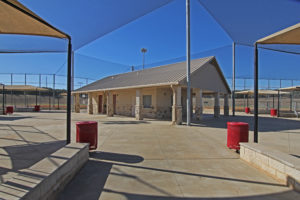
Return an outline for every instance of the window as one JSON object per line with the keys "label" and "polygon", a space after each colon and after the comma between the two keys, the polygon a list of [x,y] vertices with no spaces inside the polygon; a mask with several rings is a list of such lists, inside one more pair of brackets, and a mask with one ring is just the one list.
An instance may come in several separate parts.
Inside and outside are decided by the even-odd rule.
{"label": "window", "polygon": [[152,95],[143,95],[143,107],[146,108],[151,108],[152,104]]}

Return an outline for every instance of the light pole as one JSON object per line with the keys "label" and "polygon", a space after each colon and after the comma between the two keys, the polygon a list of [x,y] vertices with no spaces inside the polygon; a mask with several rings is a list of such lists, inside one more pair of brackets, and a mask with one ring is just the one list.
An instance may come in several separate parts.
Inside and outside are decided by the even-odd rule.
{"label": "light pole", "polygon": [[146,48],[142,48],[141,51],[143,55],[143,68],[144,70],[145,60],[145,54],[147,51],[147,49]]}

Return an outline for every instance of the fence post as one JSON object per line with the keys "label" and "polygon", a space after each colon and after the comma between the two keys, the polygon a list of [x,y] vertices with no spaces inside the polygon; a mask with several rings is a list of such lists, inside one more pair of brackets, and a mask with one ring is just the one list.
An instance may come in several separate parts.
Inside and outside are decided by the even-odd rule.
{"label": "fence post", "polygon": [[[13,106],[14,105],[13,98],[13,91],[11,88],[11,105]],[[13,73],[11,73],[11,87],[13,84]]]}
{"label": "fence post", "polygon": [[55,74],[53,74],[53,107],[55,111]]}

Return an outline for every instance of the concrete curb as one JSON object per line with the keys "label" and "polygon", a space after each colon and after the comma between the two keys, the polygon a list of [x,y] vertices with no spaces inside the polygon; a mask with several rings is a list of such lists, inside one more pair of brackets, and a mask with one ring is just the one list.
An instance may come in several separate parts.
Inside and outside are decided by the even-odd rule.
{"label": "concrete curb", "polygon": [[89,145],[81,143],[74,143],[65,146],[49,156],[45,158],[29,168],[28,169],[20,170],[20,172],[10,180],[0,185],[0,199],[15,199],[30,200],[51,199],[55,199],[56,196],[81,168],[88,160],[89,154]]}
{"label": "concrete curb", "polygon": [[300,163],[299,159],[291,155],[284,153],[275,151],[264,146],[259,144],[249,143],[240,143],[241,148],[240,151],[240,158],[250,164],[257,168],[262,170],[279,181],[284,183],[292,187],[295,191],[300,192]]}

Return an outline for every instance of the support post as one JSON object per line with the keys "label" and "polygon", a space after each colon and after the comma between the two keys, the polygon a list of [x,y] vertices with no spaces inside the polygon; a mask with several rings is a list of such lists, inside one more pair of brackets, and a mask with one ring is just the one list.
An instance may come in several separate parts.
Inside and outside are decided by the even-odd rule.
{"label": "support post", "polygon": [[[232,93],[231,98],[232,96],[232,116],[235,116],[235,44],[233,41],[232,48]],[[245,83],[244,86],[245,88]]]}
{"label": "support post", "polygon": [[[11,88],[11,105],[14,105],[13,98],[13,91]],[[11,73],[11,87],[13,84],[13,73]]]}
{"label": "support post", "polygon": [[37,100],[38,90],[36,88],[36,95],[35,93],[36,100],[35,98],[36,102],[36,107],[37,105]]}
{"label": "support post", "polygon": [[[93,111],[94,116],[96,114],[98,114],[99,110],[99,97],[97,93],[94,93],[92,96]],[[75,105],[76,107],[76,103],[75,101]]]}
{"label": "support post", "polygon": [[55,74],[53,74],[53,100],[52,104],[54,111],[55,109]]}
{"label": "support post", "polygon": [[202,90],[200,89],[196,89],[195,92],[196,101],[195,114],[196,120],[200,120],[202,119],[203,109],[202,93]]}
{"label": "support post", "polygon": [[3,96],[2,103],[3,115],[5,115],[5,86],[6,85],[2,84],[2,98]]}
{"label": "support post", "polygon": [[175,124],[178,125],[182,124],[182,113],[181,96],[181,87],[179,86],[172,86],[173,96],[172,114],[172,124],[175,125]]}
{"label": "support post", "polygon": [[277,117],[280,117],[280,90],[278,90],[278,99],[277,112]]}
{"label": "support post", "polygon": [[[74,66],[74,51],[71,50],[71,91],[74,91],[74,73],[75,75]],[[71,109],[73,110],[74,106],[73,98],[71,98]]]}
{"label": "support post", "polygon": [[[39,74],[39,88],[41,88],[41,74]],[[40,98],[41,91],[39,89],[39,105],[41,101]]]}
{"label": "support post", "polygon": [[254,142],[257,143],[258,143],[258,52],[257,43],[255,43],[254,50],[254,130]]}
{"label": "support post", "polygon": [[75,111],[76,113],[80,113],[80,94],[76,93],[74,96],[75,100]]}
{"label": "support post", "polygon": [[136,91],[136,99],[135,112],[135,116],[136,120],[142,120],[143,118],[142,110],[143,106],[143,104],[141,96],[143,95],[141,95],[141,91],[142,90],[138,89]]}
{"label": "support post", "polygon": [[68,57],[67,80],[67,125],[66,130],[67,128],[66,142],[68,145],[71,141],[71,85],[72,79],[71,81],[72,65],[72,48],[71,37],[69,37],[68,40],[69,40],[68,45]]}
{"label": "support post", "polygon": [[229,116],[229,105],[228,98],[228,94],[224,94],[224,109],[223,107],[224,111],[224,116]]}
{"label": "support post", "polygon": [[186,61],[187,75],[187,126],[190,126],[191,118],[191,91],[190,74],[190,0],[186,0],[186,55],[187,63]]}
{"label": "support post", "polygon": [[215,118],[219,118],[220,116],[220,105],[219,96],[220,98],[219,92],[218,92],[214,94],[214,116]]}
{"label": "support post", "polygon": [[107,91],[107,116],[112,117],[113,117],[114,113],[113,104],[113,95],[111,91]]}
{"label": "support post", "polygon": [[88,114],[93,114],[93,108],[92,97],[92,93],[88,93]]}

